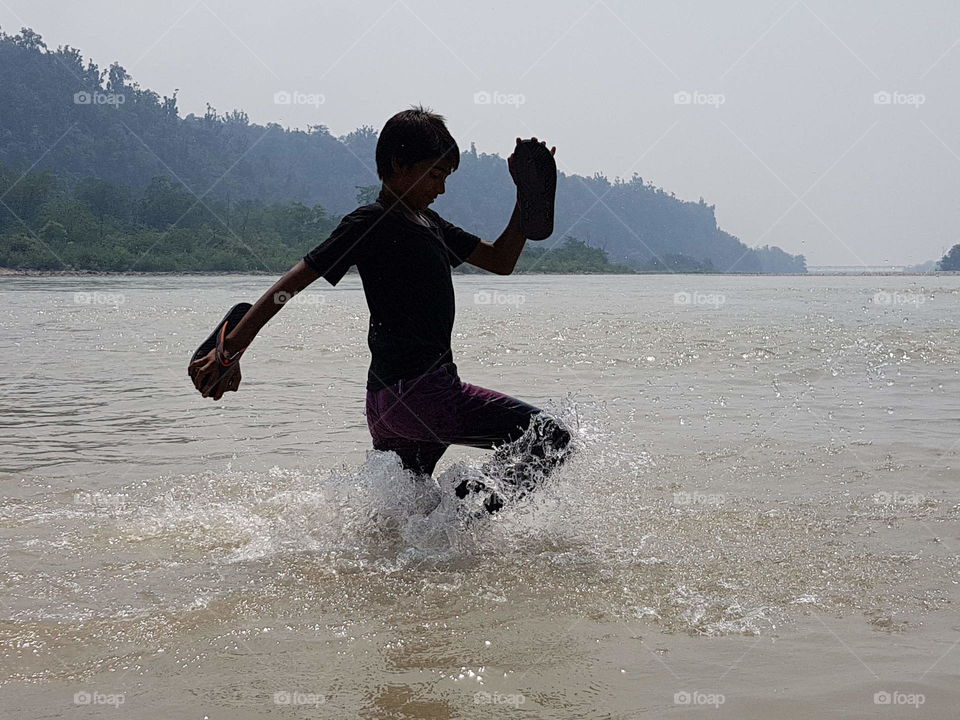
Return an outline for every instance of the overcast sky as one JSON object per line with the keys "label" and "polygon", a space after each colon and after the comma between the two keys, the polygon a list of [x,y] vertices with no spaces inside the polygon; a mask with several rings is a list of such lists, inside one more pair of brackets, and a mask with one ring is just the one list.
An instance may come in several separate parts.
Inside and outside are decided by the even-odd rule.
{"label": "overcast sky", "polygon": [[556,145],[558,166],[567,173],[629,177],[635,172],[683,198],[715,204],[719,225],[751,245],[773,244],[807,257],[809,265],[905,264],[937,258],[960,239],[960,115],[960,6],[957,2],[870,0],[840,4],[823,0],[752,0],[649,3],[623,0],[537,0],[529,2],[462,2],[458,0],[333,0],[256,2],[243,0],[96,1],[0,0],[0,28],[12,34],[25,24],[41,34],[50,48],[67,43],[104,68],[117,59],[141,86],[169,95],[178,87],[180,114],[203,113],[207,101],[221,112],[242,108],[257,123],[272,121],[295,128],[322,123],[339,136],[365,124],[380,128],[391,114],[419,102],[444,114],[461,147],[507,156],[516,136],[536,135]]}

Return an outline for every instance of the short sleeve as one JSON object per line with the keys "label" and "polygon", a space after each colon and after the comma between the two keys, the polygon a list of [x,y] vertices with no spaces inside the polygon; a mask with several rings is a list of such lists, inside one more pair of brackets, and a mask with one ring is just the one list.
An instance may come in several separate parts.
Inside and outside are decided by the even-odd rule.
{"label": "short sleeve", "polygon": [[451,267],[456,267],[466,261],[480,243],[481,238],[464,230],[442,218],[436,212],[430,211],[436,221],[441,231],[443,241]]}
{"label": "short sleeve", "polygon": [[339,224],[324,241],[303,257],[304,262],[332,285],[336,285],[351,267],[359,261],[367,245],[368,236],[377,223],[380,215],[372,211],[367,207],[362,207],[343,217]]}

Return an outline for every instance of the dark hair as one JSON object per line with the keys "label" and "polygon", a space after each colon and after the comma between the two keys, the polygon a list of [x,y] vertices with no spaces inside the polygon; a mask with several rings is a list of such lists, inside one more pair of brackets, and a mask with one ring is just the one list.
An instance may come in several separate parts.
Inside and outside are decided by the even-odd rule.
{"label": "dark hair", "polygon": [[459,167],[460,152],[457,144],[446,127],[444,117],[420,106],[414,106],[409,110],[401,111],[388,120],[380,133],[376,148],[377,173],[380,179],[387,179],[393,175],[392,160],[399,166],[408,166],[424,160],[442,159],[447,160],[452,167],[451,172]]}

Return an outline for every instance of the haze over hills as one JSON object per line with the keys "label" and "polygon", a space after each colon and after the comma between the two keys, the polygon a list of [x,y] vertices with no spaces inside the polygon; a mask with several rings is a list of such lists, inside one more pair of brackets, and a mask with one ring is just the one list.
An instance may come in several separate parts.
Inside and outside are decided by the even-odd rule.
{"label": "haze over hills", "polygon": [[[370,186],[379,185],[373,160],[378,131],[366,126],[338,138],[321,125],[293,131],[276,124],[256,125],[239,109],[224,114],[209,106],[204,116],[179,116],[176,93],[170,98],[139,87],[118,62],[103,70],[68,45],[51,51],[34,31],[25,29],[15,36],[0,34],[0,84],[5,100],[0,116],[0,247],[10,249],[12,233],[29,233],[68,252],[68,245],[83,242],[100,245],[70,256],[75,268],[106,251],[138,253],[114,239],[146,228],[156,232],[190,231],[176,236],[184,251],[194,254],[189,269],[201,269],[206,256],[202,238],[190,245],[201,229],[222,226],[245,242],[265,267],[273,267],[323,239],[337,217],[352,210]],[[561,174],[558,179],[556,233],[545,245],[558,245],[569,235],[605,251],[610,260],[636,270],[746,272],[806,272],[805,259],[773,247],[751,248],[718,227],[712,204],[683,201],[638,175],[625,179]],[[479,152],[472,143],[434,208],[450,220],[489,240],[497,236],[507,221],[515,194],[503,157]],[[235,209],[241,202],[254,217],[272,213],[262,235],[236,221]],[[218,261],[208,269],[222,269],[231,251],[210,236],[207,241],[218,248]],[[36,192],[13,188],[28,169]],[[15,257],[29,259],[34,250],[21,236]],[[160,202],[170,204],[163,212],[146,212]],[[138,243],[146,248],[153,241],[145,236]],[[280,103],[301,100],[286,96]]]}

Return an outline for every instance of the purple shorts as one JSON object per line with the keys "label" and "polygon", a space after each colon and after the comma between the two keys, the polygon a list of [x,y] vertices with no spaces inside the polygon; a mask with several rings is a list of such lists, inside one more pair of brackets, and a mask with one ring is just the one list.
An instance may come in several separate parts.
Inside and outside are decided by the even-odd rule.
{"label": "purple shorts", "polygon": [[456,444],[488,449],[519,439],[531,424],[531,418],[542,411],[538,408],[506,395],[460,381],[455,363],[450,362],[424,375],[402,381],[378,391],[368,391],[366,398],[366,418],[375,449],[397,452],[405,468],[430,475],[449,444]]}

